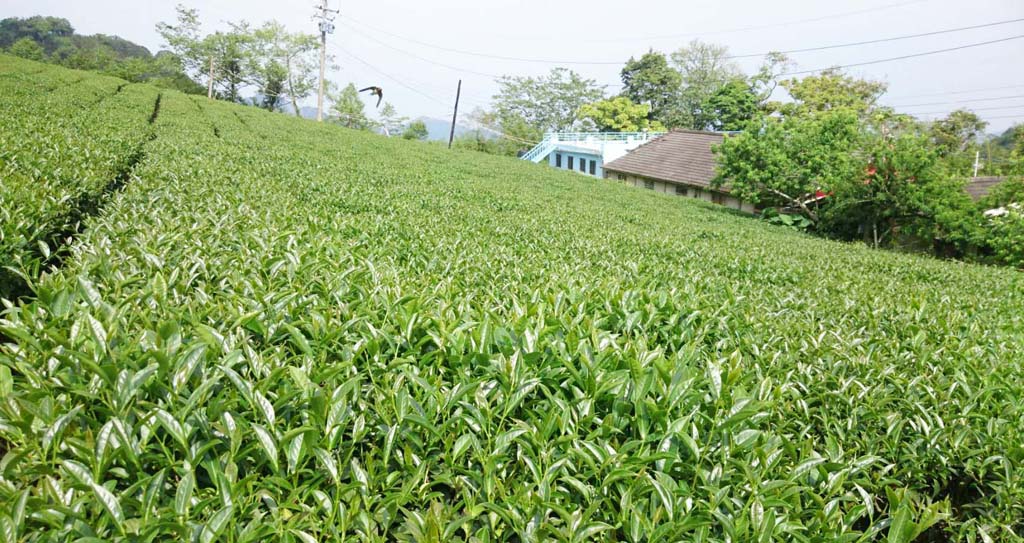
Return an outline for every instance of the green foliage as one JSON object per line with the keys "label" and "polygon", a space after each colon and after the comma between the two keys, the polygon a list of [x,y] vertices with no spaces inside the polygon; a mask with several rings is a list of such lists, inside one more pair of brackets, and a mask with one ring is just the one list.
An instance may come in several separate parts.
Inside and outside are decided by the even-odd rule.
{"label": "green foliage", "polygon": [[832,234],[847,239],[863,239],[875,246],[897,242],[900,235],[913,235],[926,240],[948,239],[951,233],[960,230],[947,223],[958,220],[964,212],[974,208],[970,198],[963,190],[963,182],[954,182],[941,167],[937,153],[926,135],[908,132],[885,136],[875,134],[867,135],[857,153],[865,157],[859,175],[850,177],[835,185],[822,229]]}
{"label": "green foliage", "polygon": [[104,77],[83,78],[79,73],[44,69],[41,74],[29,77],[24,74],[39,70],[40,65],[0,55],[0,93],[7,98],[0,135],[0,176],[3,180],[0,198],[0,298],[28,294],[25,278],[38,276],[45,265],[65,256],[60,252],[65,238],[76,231],[85,217],[98,211],[98,203],[105,193],[115,189],[129,172],[138,151],[149,135],[148,118],[154,109],[157,93],[153,88]]}
{"label": "green foliage", "polygon": [[16,44],[8,50],[11,54],[32,60],[52,62],[66,67],[97,72],[134,82],[144,82],[189,93],[205,92],[182,72],[177,58],[165,51],[153,57],[146,48],[115,36],[96,35],[86,36],[76,34],[68,21],[59,18],[45,17],[32,17],[27,19],[10,18],[0,21],[0,44]]}
{"label": "green foliage", "polygon": [[681,78],[680,91],[673,104],[666,125],[701,130],[716,122],[713,112],[705,111],[704,107],[717,91],[733,81],[743,79],[743,74],[738,65],[731,58],[726,46],[694,40],[671,54],[672,63],[680,74]]}
{"label": "green foliage", "polygon": [[421,120],[417,120],[410,123],[406,129],[402,134],[402,138],[408,140],[425,140],[429,137],[429,133],[425,123]]}
{"label": "green foliage", "polygon": [[1005,206],[991,210],[982,229],[983,245],[991,251],[995,261],[1022,269],[1024,269],[1024,204],[1018,203],[1012,203]]}
{"label": "green foliage", "polygon": [[68,45],[68,41],[74,36],[74,30],[69,22],[65,19],[55,17],[36,16],[23,19],[13,17],[0,20],[0,48],[9,48],[16,42],[28,38],[43,48],[47,55],[51,54],[62,46]]}
{"label": "green foliage", "polygon": [[743,133],[727,137],[715,150],[718,156],[718,172],[714,186],[728,186],[730,191],[742,200],[764,207],[786,207],[800,213],[814,224],[819,222],[819,214],[815,194],[832,192],[839,186],[847,183],[857,175],[862,163],[854,155],[860,136],[858,119],[851,111],[838,110],[815,116],[786,116],[782,118],[764,118],[760,127],[752,126]]}
{"label": "green foliage", "polygon": [[646,104],[638,104],[634,103],[624,96],[620,96],[584,105],[580,108],[578,116],[585,122],[591,123],[598,131],[611,132],[666,131],[665,127],[658,121],[649,121],[650,106]]}
{"label": "green foliage", "polygon": [[299,101],[311,95],[315,89],[318,82],[318,39],[316,35],[288,32],[280,22],[272,21],[252,31],[246,70],[251,74],[250,81],[264,98],[262,106],[266,109],[273,110],[286,101],[290,102],[293,111],[296,116],[300,115]]}
{"label": "green foliage", "polygon": [[622,95],[637,104],[649,106],[648,120],[659,121],[667,125],[677,100],[682,81],[681,74],[669,65],[667,57],[662,53],[651,50],[639,59],[630,58],[621,71],[621,79],[623,83]]}
{"label": "green foliage", "polygon": [[739,131],[744,129],[753,121],[759,117],[761,110],[757,95],[747,82],[740,80],[733,80],[716,90],[700,107],[703,116],[707,121],[707,125],[703,127],[718,131]]}
{"label": "green foliage", "polygon": [[[4,308],[0,342],[0,524],[4,538],[28,543],[56,541],[404,541],[704,541],[911,541],[916,538],[1011,542],[1022,533],[1024,440],[1023,275],[1011,270],[961,265],[818,240],[695,203],[513,160],[422,145],[166,91],[132,176],[78,232],[59,270],[35,278],[35,296]],[[27,63],[15,70],[21,79],[61,82],[81,75]],[[152,101],[140,95],[109,109],[112,128]],[[17,96],[16,126],[30,127],[36,95]],[[92,150],[70,145],[60,158],[88,163]],[[41,139],[61,126],[43,123]],[[87,75],[77,86],[106,83]]]}
{"label": "green foliage", "polygon": [[496,128],[506,129],[522,123],[541,133],[549,131],[563,131],[572,129],[579,119],[578,112],[583,105],[602,99],[604,95],[603,89],[597,85],[596,81],[584,78],[574,71],[563,68],[554,68],[548,75],[536,77],[521,77],[505,76],[499,79],[499,91],[493,98],[493,108],[491,115],[496,124]]}
{"label": "green foliage", "polygon": [[814,114],[842,109],[852,111],[864,118],[875,109],[878,99],[887,91],[887,84],[879,82],[860,79],[847,75],[836,69],[830,69],[813,76],[807,76],[801,79],[791,79],[781,83],[797,104],[777,104],[776,109],[791,114]]}
{"label": "green foliage", "polygon": [[45,60],[45,53],[42,47],[36,43],[33,39],[26,37],[18,40],[9,47],[8,52],[12,55],[29,60],[37,61],[41,61]]}
{"label": "green foliage", "polygon": [[336,95],[330,97],[332,102],[330,112],[332,121],[344,127],[359,130],[369,130],[373,127],[373,123],[365,114],[365,107],[354,84],[350,83]]}

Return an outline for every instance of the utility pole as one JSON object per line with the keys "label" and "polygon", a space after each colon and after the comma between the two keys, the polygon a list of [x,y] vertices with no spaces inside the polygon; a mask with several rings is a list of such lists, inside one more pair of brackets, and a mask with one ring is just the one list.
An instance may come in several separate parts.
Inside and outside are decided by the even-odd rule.
{"label": "utility pole", "polygon": [[208,93],[208,99],[211,100],[213,99],[214,69],[215,63],[213,56],[211,54],[209,65],[209,70]]}
{"label": "utility pole", "polygon": [[974,166],[974,171],[973,176],[977,178],[980,167],[980,151],[976,151],[976,154]]}
{"label": "utility pole", "polygon": [[335,28],[333,22],[333,14],[339,13],[339,10],[332,10],[328,9],[328,0],[322,0],[321,4],[316,8],[320,13],[313,18],[319,19],[319,28],[321,37],[320,54],[320,66],[317,117],[317,122],[322,122],[323,118],[325,86],[326,58],[326,42],[327,34],[333,34]]}
{"label": "utility pole", "polygon": [[449,150],[452,145],[454,137],[455,128],[457,119],[458,108],[461,92],[461,78],[458,82],[457,93],[455,102],[455,106],[453,114],[449,140],[448,145]]}

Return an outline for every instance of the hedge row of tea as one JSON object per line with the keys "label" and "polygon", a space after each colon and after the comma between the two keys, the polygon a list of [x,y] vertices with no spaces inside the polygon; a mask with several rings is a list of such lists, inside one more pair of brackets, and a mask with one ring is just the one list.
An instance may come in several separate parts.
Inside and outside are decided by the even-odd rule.
{"label": "hedge row of tea", "polygon": [[[26,271],[28,278],[37,276],[45,263],[52,260],[66,238],[77,230],[82,219],[95,210],[104,193],[123,180],[147,135],[147,121],[155,107],[157,92],[150,87],[126,84],[121,80],[68,71],[58,71],[24,60],[0,55],[0,96],[4,96],[4,105],[0,112],[0,173],[4,182],[0,195],[0,263]],[[8,270],[0,271],[0,297],[12,298],[24,293],[25,276]]]}
{"label": "hedge row of tea", "polygon": [[[8,338],[0,353],[0,534],[12,541],[628,541],[1015,541],[1024,537],[1024,276],[1014,271],[948,263],[810,239],[704,205],[502,158],[394,140],[166,92],[124,187],[109,194],[55,269],[36,280],[34,297],[6,309],[0,330]],[[60,86],[15,100],[15,114],[25,116],[41,100],[62,101]],[[148,103],[144,94],[108,113],[111,131]],[[89,162],[94,148],[82,145],[55,155],[68,163]],[[68,78],[70,73],[34,65],[21,79]],[[30,137],[45,139],[61,128],[42,122]]]}

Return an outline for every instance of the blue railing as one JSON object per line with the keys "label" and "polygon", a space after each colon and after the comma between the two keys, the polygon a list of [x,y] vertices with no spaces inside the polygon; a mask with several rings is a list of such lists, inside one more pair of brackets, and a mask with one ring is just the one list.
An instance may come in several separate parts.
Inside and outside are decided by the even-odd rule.
{"label": "blue railing", "polygon": [[554,132],[546,134],[543,140],[520,158],[536,163],[541,161],[555,149],[558,143],[577,144],[599,144],[620,142],[625,143],[641,143],[662,135],[662,132]]}

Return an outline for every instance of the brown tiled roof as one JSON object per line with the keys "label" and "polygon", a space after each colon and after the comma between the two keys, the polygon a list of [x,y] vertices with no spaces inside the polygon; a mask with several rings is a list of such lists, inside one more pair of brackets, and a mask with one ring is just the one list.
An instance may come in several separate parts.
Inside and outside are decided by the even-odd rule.
{"label": "brown tiled roof", "polygon": [[974,177],[969,179],[965,187],[966,192],[974,199],[977,200],[986,196],[992,188],[1006,180],[1004,177],[990,176],[985,177]]}
{"label": "brown tiled roof", "polygon": [[711,150],[712,145],[717,145],[723,141],[723,135],[719,133],[679,130],[670,132],[647,143],[616,160],[604,165],[604,169],[612,172],[629,174],[672,183],[708,187],[715,174],[715,157]]}

